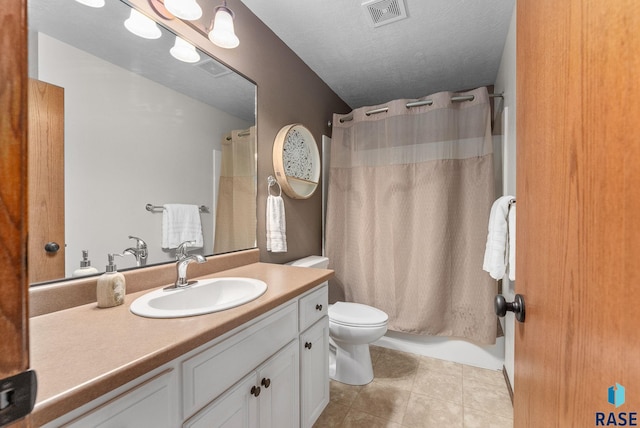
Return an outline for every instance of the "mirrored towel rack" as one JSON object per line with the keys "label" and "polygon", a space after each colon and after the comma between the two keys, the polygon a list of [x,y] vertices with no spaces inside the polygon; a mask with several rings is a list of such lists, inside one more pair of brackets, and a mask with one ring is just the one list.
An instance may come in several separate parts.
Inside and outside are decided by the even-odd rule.
{"label": "mirrored towel rack", "polygon": [[[146,210],[152,212],[165,210],[163,206],[154,205],[150,204],[146,204],[146,207],[145,205]],[[209,212],[209,208],[208,207],[204,205],[200,205],[199,207],[199,211],[208,213]]]}

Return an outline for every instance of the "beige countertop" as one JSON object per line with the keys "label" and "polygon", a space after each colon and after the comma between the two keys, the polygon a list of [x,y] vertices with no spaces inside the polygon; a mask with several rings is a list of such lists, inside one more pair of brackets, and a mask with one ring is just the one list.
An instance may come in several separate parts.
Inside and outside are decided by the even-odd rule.
{"label": "beige countertop", "polygon": [[261,297],[244,305],[220,312],[192,317],[171,319],[152,319],[134,315],[129,310],[132,301],[150,290],[128,294],[123,305],[105,309],[98,309],[95,302],[30,318],[30,354],[31,368],[36,371],[38,382],[37,400],[31,421],[36,426],[40,426],[206,343],[326,281],[332,274],[331,270],[302,268],[264,263],[254,263],[201,277],[206,278],[229,276],[257,278],[267,283],[268,289]]}

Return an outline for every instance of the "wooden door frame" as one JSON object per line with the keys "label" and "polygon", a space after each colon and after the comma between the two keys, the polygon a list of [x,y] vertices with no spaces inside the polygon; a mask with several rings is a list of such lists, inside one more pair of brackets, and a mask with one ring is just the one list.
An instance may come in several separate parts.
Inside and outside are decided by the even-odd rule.
{"label": "wooden door frame", "polygon": [[[2,26],[0,34],[0,98],[0,172],[0,335],[2,339],[0,347],[0,380],[28,369],[29,365],[27,249],[27,63],[27,0],[4,0],[0,10],[0,22]],[[29,417],[13,424],[14,427],[29,426]]]}

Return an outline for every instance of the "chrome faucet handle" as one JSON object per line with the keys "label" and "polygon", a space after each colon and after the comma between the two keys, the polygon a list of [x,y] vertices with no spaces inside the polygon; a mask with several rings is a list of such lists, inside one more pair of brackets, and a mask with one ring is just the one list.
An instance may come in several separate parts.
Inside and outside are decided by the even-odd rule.
{"label": "chrome faucet handle", "polygon": [[135,236],[129,235],[129,239],[135,239],[136,241],[136,247],[139,251],[142,258],[146,258],[147,256],[147,243],[141,238]]}
{"label": "chrome faucet handle", "polygon": [[165,291],[168,291],[185,288],[197,283],[197,280],[189,281],[187,278],[187,268],[189,264],[193,262],[202,263],[206,263],[206,258],[199,254],[192,254],[177,261],[176,266],[176,274],[177,272],[176,280],[174,284],[164,288]]}
{"label": "chrome faucet handle", "polygon": [[181,260],[187,257],[188,255],[188,247],[191,245],[195,245],[196,241],[191,240],[193,241],[185,241],[183,242],[177,247],[176,252],[176,260]]}

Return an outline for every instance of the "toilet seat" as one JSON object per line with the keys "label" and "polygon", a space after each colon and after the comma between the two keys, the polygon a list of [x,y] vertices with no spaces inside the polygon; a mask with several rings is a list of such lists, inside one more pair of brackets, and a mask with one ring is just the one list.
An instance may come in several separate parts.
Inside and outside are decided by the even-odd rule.
{"label": "toilet seat", "polygon": [[330,322],[349,327],[377,327],[386,325],[388,320],[388,316],[385,312],[367,305],[349,302],[337,302],[334,304],[330,305],[328,311]]}

